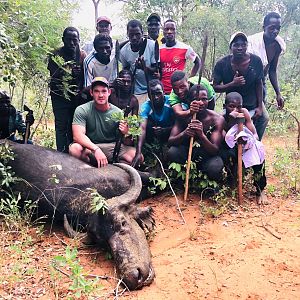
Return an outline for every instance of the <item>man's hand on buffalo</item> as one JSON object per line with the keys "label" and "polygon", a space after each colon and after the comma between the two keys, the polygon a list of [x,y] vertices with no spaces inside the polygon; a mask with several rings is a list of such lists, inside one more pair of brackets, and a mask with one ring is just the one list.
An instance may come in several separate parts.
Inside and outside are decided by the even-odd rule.
{"label": "man's hand on buffalo", "polygon": [[108,165],[108,161],[106,156],[103,152],[98,146],[93,152],[98,165],[98,168],[103,167],[107,165]]}

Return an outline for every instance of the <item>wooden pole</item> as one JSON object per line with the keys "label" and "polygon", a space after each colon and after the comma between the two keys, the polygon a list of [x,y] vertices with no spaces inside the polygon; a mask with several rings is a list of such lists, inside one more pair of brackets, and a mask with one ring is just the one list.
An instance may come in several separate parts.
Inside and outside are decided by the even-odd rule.
{"label": "wooden pole", "polygon": [[[194,142],[194,137],[192,137],[191,136],[190,141],[188,156],[186,170],[185,190],[184,195],[184,201],[188,200],[187,199],[189,187],[189,177],[191,161],[193,144]],[[203,50],[201,59],[202,63],[201,67],[199,71],[198,84],[197,91],[198,99],[199,97],[200,87],[202,75],[204,68],[208,43],[208,35],[206,31],[204,39]],[[196,114],[195,112],[192,116],[192,120],[195,120],[196,118]]]}
{"label": "wooden pole", "polygon": [[[243,201],[243,192],[242,173],[242,169],[243,165],[242,158],[242,140],[240,137],[238,140],[238,182],[238,204],[241,205]],[[244,119],[245,121],[244,115],[243,113],[239,113],[237,117],[238,129],[238,133],[239,133],[244,130],[243,129]]]}
{"label": "wooden pole", "polygon": [[[189,177],[191,162],[192,153],[194,140],[194,137],[191,137],[190,140],[190,142],[188,156],[186,170],[185,188],[184,197],[184,201],[188,200],[187,199],[189,187]],[[193,120],[197,119],[196,118],[196,114],[193,114],[192,119]]]}

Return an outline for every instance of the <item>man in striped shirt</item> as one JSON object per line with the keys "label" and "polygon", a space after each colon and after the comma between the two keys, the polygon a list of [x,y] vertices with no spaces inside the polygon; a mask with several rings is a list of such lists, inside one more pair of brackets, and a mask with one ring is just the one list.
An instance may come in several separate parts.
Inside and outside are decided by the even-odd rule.
{"label": "man in striped shirt", "polygon": [[105,77],[109,82],[111,84],[117,76],[117,62],[112,52],[113,45],[112,40],[110,36],[106,34],[97,34],[94,40],[94,45],[95,51],[91,53],[85,58],[84,63],[84,87],[91,85],[92,80],[96,77]]}

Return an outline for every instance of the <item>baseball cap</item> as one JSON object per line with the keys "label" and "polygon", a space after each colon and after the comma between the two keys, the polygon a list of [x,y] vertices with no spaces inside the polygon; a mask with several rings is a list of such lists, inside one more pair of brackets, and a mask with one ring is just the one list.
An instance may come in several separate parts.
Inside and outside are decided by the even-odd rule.
{"label": "baseball cap", "polygon": [[156,13],[152,13],[148,16],[147,21],[148,23],[150,20],[150,19],[154,18],[158,19],[159,22],[161,22],[161,20],[160,16]]}
{"label": "baseball cap", "polygon": [[96,21],[97,24],[101,22],[101,21],[105,21],[109,23],[110,25],[111,23],[111,22],[110,18],[109,18],[105,16],[101,16],[97,18],[97,23]]}
{"label": "baseball cap", "polygon": [[244,38],[247,42],[247,38],[246,34],[245,34],[242,32],[235,32],[235,33],[231,35],[229,43],[229,45],[230,47],[232,43],[237,37],[241,37]]}
{"label": "baseball cap", "polygon": [[0,90],[0,98],[1,100],[5,100],[10,99],[10,98],[6,91],[4,90]]}
{"label": "baseball cap", "polygon": [[102,83],[108,87],[109,87],[109,83],[105,77],[95,77],[92,81],[91,87],[94,88],[94,86],[98,83]]}

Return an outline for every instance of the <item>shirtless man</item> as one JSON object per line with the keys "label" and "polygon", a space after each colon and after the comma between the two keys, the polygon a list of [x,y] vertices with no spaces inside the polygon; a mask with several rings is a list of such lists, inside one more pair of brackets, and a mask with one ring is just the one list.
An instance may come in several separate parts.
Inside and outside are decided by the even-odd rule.
{"label": "shirtless man", "polygon": [[[114,83],[114,87],[109,98],[109,102],[123,110],[125,113],[125,115],[131,114],[132,115],[138,115],[139,108],[139,104],[137,99],[132,93],[132,88],[133,82],[132,73],[130,70],[122,69],[124,70],[120,71],[119,76],[115,81]],[[130,97],[130,101],[128,101],[129,99]]]}
{"label": "shirtless man", "polygon": [[168,143],[171,146],[168,152],[168,157],[171,162],[175,162],[183,164],[186,162],[188,154],[190,138],[193,136],[195,141],[199,143],[201,147],[194,147],[193,149],[192,160],[196,162],[198,168],[208,175],[209,179],[217,181],[222,180],[223,161],[219,155],[219,151],[223,138],[224,118],[212,110],[207,109],[208,103],[207,92],[204,87],[200,86],[200,91],[198,96],[196,84],[190,90],[188,96],[194,109],[196,112],[196,119],[192,120],[188,117],[184,119],[180,118],[177,118],[174,126],[172,129]]}
{"label": "shirtless man", "polygon": [[277,71],[279,56],[285,52],[286,45],[283,39],[278,35],[280,31],[281,27],[281,18],[279,14],[275,12],[271,12],[265,16],[263,23],[263,32],[257,33],[248,37],[248,51],[260,57],[262,61],[264,68],[264,78],[263,82],[264,86],[264,102],[266,97],[266,88],[265,81],[268,74],[271,83],[276,94],[277,105],[279,109],[283,108],[284,104],[284,100],[281,95],[279,86],[278,81]]}

